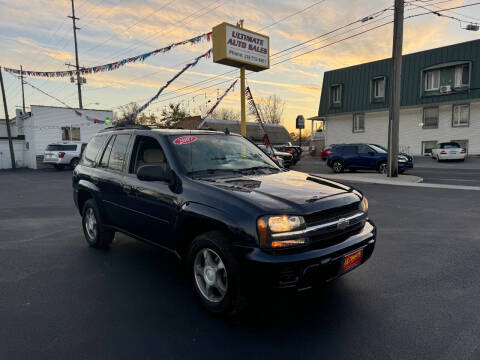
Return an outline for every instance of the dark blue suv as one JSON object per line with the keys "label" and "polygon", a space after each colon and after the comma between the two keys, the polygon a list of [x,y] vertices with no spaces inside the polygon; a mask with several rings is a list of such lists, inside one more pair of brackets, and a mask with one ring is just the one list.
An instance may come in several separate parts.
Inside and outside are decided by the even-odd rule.
{"label": "dark blue suv", "polygon": [[[371,170],[375,170],[381,173],[386,172],[387,162],[387,150],[379,145],[371,144],[339,144],[332,146],[331,153],[328,157],[327,164],[335,173],[340,173],[347,169],[354,171],[362,169]],[[404,154],[399,154],[398,159],[398,165],[399,173],[403,173],[406,169],[413,168],[413,159],[411,156]]]}

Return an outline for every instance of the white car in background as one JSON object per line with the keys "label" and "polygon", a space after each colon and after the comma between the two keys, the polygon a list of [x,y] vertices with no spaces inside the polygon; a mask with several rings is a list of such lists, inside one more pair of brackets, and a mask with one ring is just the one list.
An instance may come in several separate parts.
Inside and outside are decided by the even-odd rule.
{"label": "white car in background", "polygon": [[58,170],[62,170],[65,166],[69,166],[73,169],[77,166],[81,158],[82,153],[87,144],[79,141],[64,141],[62,142],[49,144],[44,152],[43,164],[52,165]]}
{"label": "white car in background", "polygon": [[458,143],[454,142],[446,142],[442,143],[439,143],[437,147],[432,150],[432,158],[438,160],[439,162],[443,160],[460,160],[464,161],[466,157],[466,151]]}

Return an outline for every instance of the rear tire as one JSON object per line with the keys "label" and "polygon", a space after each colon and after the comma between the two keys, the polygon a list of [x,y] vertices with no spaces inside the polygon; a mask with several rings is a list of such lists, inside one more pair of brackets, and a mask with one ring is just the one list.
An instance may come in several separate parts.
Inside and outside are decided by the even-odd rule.
{"label": "rear tire", "polygon": [[85,203],[83,207],[82,216],[82,226],[84,231],[85,239],[89,245],[95,248],[108,248],[114,238],[115,232],[105,229],[101,221],[100,212],[94,199],[88,199]]}
{"label": "rear tire", "polygon": [[241,280],[239,266],[231,250],[230,241],[226,234],[220,231],[210,231],[196,237],[193,241],[190,247],[187,258],[187,270],[192,283],[192,286],[202,305],[209,311],[215,314],[224,315],[232,315],[243,309],[247,303]]}
{"label": "rear tire", "polygon": [[73,158],[70,163],[70,165],[73,171],[74,168],[75,170],[75,168],[79,163],[79,159],[77,158]]}
{"label": "rear tire", "polygon": [[336,173],[342,173],[344,171],[344,167],[343,163],[339,160],[334,160],[332,163],[332,170]]}

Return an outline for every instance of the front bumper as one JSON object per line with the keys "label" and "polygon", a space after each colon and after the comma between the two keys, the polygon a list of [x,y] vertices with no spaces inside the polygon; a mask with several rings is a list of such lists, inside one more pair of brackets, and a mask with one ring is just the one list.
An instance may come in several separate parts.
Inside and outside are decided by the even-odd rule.
{"label": "front bumper", "polygon": [[359,266],[343,272],[343,261],[345,256],[357,250],[362,249],[361,265],[370,258],[374,250],[376,239],[376,227],[369,219],[362,230],[356,234],[349,237],[337,244],[324,248],[286,254],[276,254],[268,253],[258,248],[252,248],[247,251],[243,249],[242,257],[246,267],[245,275],[250,279],[256,279],[248,282],[251,284],[255,284],[262,288],[293,288],[299,290],[303,290],[336,278],[354,269]]}

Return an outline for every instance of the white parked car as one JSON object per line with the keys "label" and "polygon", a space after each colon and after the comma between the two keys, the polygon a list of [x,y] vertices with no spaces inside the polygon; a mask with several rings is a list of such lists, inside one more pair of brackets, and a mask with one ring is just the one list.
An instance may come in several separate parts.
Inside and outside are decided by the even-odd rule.
{"label": "white parked car", "polygon": [[62,169],[66,166],[70,166],[72,169],[76,167],[80,161],[81,155],[83,151],[87,144],[79,141],[64,141],[62,142],[49,144],[44,152],[43,164],[52,165],[58,170]]}
{"label": "white parked car", "polygon": [[438,144],[437,148],[432,149],[432,158],[439,161],[446,160],[465,160],[466,155],[466,151],[459,144],[455,142],[445,142]]}

